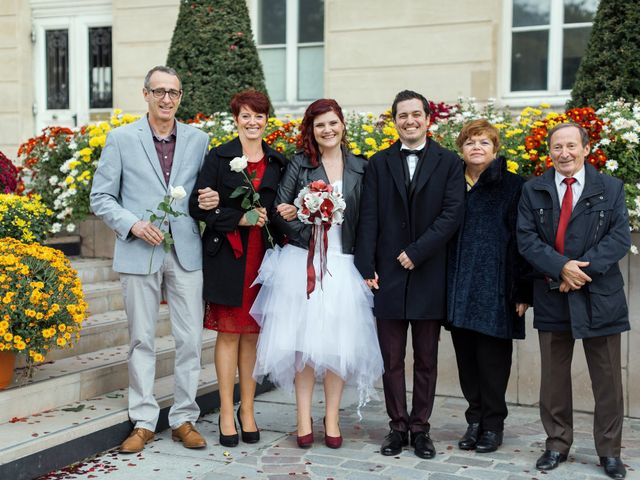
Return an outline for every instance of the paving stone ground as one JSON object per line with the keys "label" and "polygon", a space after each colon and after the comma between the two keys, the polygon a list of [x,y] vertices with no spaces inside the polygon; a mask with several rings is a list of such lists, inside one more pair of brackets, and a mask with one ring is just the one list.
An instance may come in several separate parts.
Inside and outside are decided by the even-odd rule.
{"label": "paving stone ground", "polygon": [[[379,454],[379,445],[388,431],[384,402],[380,400],[371,401],[362,411],[363,419],[359,420],[352,393],[346,396],[341,414],[341,427],[344,438],[343,448],[333,450],[324,446],[322,421],[323,411],[321,388],[317,386],[313,415],[316,442],[310,450],[298,449],[295,440],[295,399],[277,390],[259,396],[256,401],[256,420],[261,429],[261,442],[255,445],[241,444],[235,448],[224,448],[218,444],[217,415],[206,415],[196,425],[209,442],[205,450],[188,450],[170,440],[170,431],[163,432],[139,455],[126,455],[109,452],[69,469],[49,474],[48,479],[73,479],[86,478],[116,480],[180,480],[220,480],[247,479],[290,480],[294,478],[349,480],[383,479],[476,480],[584,480],[606,479],[595,452],[592,434],[593,415],[578,412],[574,415],[575,439],[568,461],[549,473],[538,472],[534,467],[536,459],[543,452],[545,435],[536,408],[512,406],[506,424],[503,446],[496,452],[488,454],[460,451],[456,442],[465,429],[464,413],[465,401],[459,398],[437,397],[431,424],[431,434],[438,452],[433,460],[423,460],[415,456],[412,449],[407,448],[397,457],[385,457]],[[627,479],[640,479],[640,420],[625,418],[622,457],[628,469]]]}

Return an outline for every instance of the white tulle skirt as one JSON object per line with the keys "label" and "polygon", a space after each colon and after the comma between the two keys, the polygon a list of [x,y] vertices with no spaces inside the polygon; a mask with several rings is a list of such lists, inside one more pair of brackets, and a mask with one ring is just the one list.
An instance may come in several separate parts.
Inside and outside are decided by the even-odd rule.
{"label": "white tulle skirt", "polygon": [[[314,369],[317,379],[322,379],[327,371],[335,373],[349,384],[357,387],[360,407],[371,398],[376,398],[374,384],[383,374],[383,364],[378,342],[374,318],[372,314],[373,297],[353,263],[353,256],[343,254],[335,249],[330,249],[327,256],[328,273],[324,278],[321,286],[318,274],[315,289],[308,300],[306,296],[307,276],[306,270],[307,250],[288,245],[281,249],[269,250],[262,263],[256,282],[263,284],[250,312],[261,328],[257,349],[257,357],[254,376],[260,382],[265,375],[279,388],[292,392],[295,374],[308,365]],[[319,256],[316,252],[315,259],[317,273]]]}

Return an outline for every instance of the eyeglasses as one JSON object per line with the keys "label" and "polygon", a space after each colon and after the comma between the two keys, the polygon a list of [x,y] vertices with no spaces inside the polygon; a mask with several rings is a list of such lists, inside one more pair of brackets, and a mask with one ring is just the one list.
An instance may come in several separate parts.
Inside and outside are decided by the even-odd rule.
{"label": "eyeglasses", "polygon": [[172,90],[167,90],[163,88],[159,88],[155,89],[149,89],[155,99],[163,99],[167,93],[171,100],[176,100],[180,98],[183,92],[182,90],[178,90],[170,89]]}

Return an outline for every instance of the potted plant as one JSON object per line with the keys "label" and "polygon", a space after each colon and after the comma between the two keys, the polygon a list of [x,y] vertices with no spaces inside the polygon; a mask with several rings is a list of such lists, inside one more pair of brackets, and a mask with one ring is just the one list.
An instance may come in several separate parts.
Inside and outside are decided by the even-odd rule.
{"label": "potted plant", "polygon": [[13,238],[1,238],[0,246],[0,364],[3,359],[13,368],[16,353],[26,355],[26,376],[31,376],[36,365],[44,361],[48,352],[53,348],[72,348],[74,343],[78,340],[82,324],[86,316],[87,305],[83,298],[82,286],[76,272],[62,252],[36,243],[25,243]]}

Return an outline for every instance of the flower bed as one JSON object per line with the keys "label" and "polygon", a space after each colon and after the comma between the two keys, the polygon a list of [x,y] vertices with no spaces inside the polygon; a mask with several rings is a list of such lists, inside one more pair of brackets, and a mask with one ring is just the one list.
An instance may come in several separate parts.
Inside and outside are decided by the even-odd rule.
{"label": "flower bed", "polygon": [[73,129],[58,127],[46,127],[40,136],[32,138],[19,147],[18,154],[23,164],[21,175],[24,191],[28,194],[40,194],[44,204],[54,211],[55,216],[50,233],[56,233],[64,229],[69,232],[75,231],[75,224],[90,214],[89,199],[92,179],[107,135],[111,129],[135,121],[138,117],[116,110],[109,121]]}
{"label": "flower bed", "polygon": [[42,203],[39,195],[23,196],[12,194],[0,194],[0,238],[9,237],[28,243],[36,242],[40,243],[46,239],[51,227],[51,218],[54,212]]}
{"label": "flower bed", "polygon": [[0,193],[12,193],[16,191],[17,186],[17,182],[18,170],[12,162],[0,151]]}
{"label": "flower bed", "polygon": [[[446,147],[455,150],[455,140],[464,123],[475,118],[485,117],[500,130],[502,143],[500,153],[506,157],[509,170],[525,176],[541,175],[551,164],[546,143],[546,132],[558,123],[572,121],[583,125],[589,133],[593,148],[587,160],[602,172],[624,180],[632,228],[640,231],[640,161],[638,157],[638,146],[640,131],[640,101],[630,102],[618,101],[610,103],[598,111],[588,108],[569,110],[565,112],[551,112],[548,105],[524,108],[517,116],[506,108],[499,108],[492,102],[481,106],[472,99],[461,100],[456,105],[431,104],[432,113],[429,135]],[[64,228],[71,232],[75,229],[74,222],[84,219],[89,212],[89,192],[93,175],[108,131],[138,118],[116,110],[110,121],[73,130],[54,127],[47,128],[41,136],[31,139],[20,147],[19,153],[24,165],[21,177],[26,191],[41,194],[44,203],[54,211],[56,219],[51,231],[56,232]],[[350,113],[346,116],[348,143],[354,153],[367,158],[393,144],[399,138],[388,111],[380,115],[368,113]],[[264,141],[289,158],[299,147],[300,118],[269,118]],[[212,148],[237,136],[231,115],[223,112],[208,116],[200,114],[189,123],[210,135]]]}

